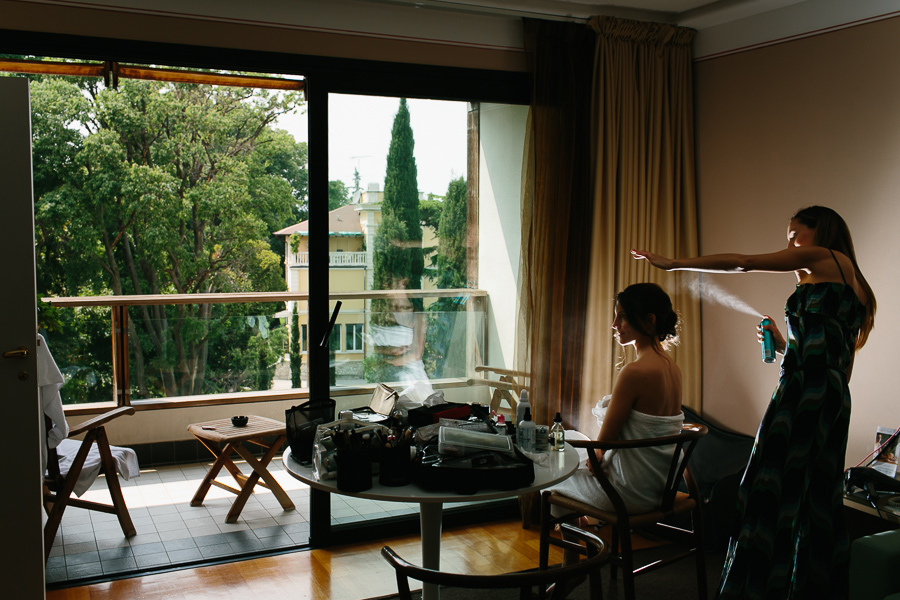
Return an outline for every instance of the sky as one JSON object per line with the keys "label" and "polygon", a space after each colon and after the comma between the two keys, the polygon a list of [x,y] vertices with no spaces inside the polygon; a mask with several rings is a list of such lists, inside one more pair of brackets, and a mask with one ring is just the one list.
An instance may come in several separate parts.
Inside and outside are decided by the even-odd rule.
{"label": "sky", "polygon": [[[383,190],[386,165],[386,159],[390,144],[393,121],[399,106],[399,98],[331,94],[329,98],[329,180],[340,180],[352,189],[354,169],[358,167],[361,178],[360,185],[365,189],[369,183],[378,183]],[[466,178],[467,156],[467,103],[430,100],[408,99],[414,142],[414,156],[416,160],[419,191],[444,196],[450,181],[461,176]],[[278,122],[278,126],[292,133],[297,141],[307,141],[307,115],[303,106],[304,114],[284,115]]]}

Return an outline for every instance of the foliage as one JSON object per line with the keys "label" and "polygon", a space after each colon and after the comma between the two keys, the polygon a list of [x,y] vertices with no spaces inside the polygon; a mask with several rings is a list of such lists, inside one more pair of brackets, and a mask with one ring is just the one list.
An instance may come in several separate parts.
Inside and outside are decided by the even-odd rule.
{"label": "foliage", "polygon": [[110,309],[105,307],[82,307],[58,311],[58,320],[54,329],[42,329],[49,348],[63,375],[65,382],[61,392],[64,404],[73,404],[95,402],[107,402],[113,400],[112,369],[112,349],[110,323]]}
{"label": "foliage", "polygon": [[302,376],[301,331],[299,321],[298,303],[294,301],[291,319],[291,331],[289,355],[290,359],[291,379],[293,388],[302,388]]}
{"label": "foliage", "polygon": [[357,167],[354,168],[353,182],[353,186],[352,190],[354,195],[362,191],[361,184],[361,176]]}
{"label": "foliage", "polygon": [[[405,99],[401,98],[399,108],[394,121],[388,155],[382,206],[382,223],[376,235],[375,252],[394,246],[393,254],[406,254],[409,258],[381,261],[381,268],[389,270],[379,272],[378,262],[374,267],[375,289],[391,289],[383,285],[389,282],[404,283],[403,287],[411,289],[421,289],[421,280],[424,264],[421,241],[422,235],[417,179],[417,170],[413,153],[414,143],[408,107]],[[394,220],[389,227],[385,227],[385,220]]]}
{"label": "foliage", "polygon": [[461,177],[450,182],[442,211],[438,228],[438,235],[439,241],[437,263],[438,273],[437,286],[442,289],[463,288],[467,283],[467,191],[465,179]]}
{"label": "foliage", "polygon": [[329,181],[329,197],[328,210],[331,211],[350,203],[350,191],[342,181],[338,180]]}
{"label": "foliage", "polygon": [[420,218],[423,225],[432,229],[436,232],[438,231],[441,216],[444,204],[443,200],[438,196],[429,193],[429,199],[419,201]]}
{"label": "foliage", "polygon": [[[307,147],[273,126],[277,117],[301,106],[299,94],[144,81],[121,81],[118,91],[102,88],[97,82],[45,77],[32,83],[34,145],[35,217],[39,291],[48,295],[106,295],[275,291],[284,289],[282,265],[283,241],[270,233],[304,218],[308,186],[306,173]],[[257,362],[273,350],[267,317],[249,317],[266,313],[247,305],[200,305],[133,307],[129,326],[133,393],[140,397],[188,395],[246,387],[248,373],[263,373]]]}
{"label": "foliage", "polygon": [[[439,289],[465,288],[467,284],[467,189],[465,179],[461,177],[450,182],[443,204],[438,230],[438,250],[436,260],[437,273],[436,284]],[[464,327],[465,303],[461,298],[439,298],[429,308],[429,322],[428,341],[423,359],[428,373],[433,377],[444,377],[453,376],[453,365],[465,365],[465,339],[459,341],[460,327]]]}

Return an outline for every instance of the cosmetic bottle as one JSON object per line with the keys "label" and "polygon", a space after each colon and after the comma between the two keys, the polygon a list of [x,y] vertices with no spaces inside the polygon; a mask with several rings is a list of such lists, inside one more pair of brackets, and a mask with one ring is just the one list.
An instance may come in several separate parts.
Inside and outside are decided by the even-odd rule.
{"label": "cosmetic bottle", "polygon": [[517,444],[521,450],[529,452],[536,452],[536,436],[535,425],[532,419],[530,406],[525,412],[524,418],[519,424],[517,428]]}
{"label": "cosmetic bottle", "polygon": [[564,451],[565,447],[565,433],[560,412],[557,412],[552,426],[550,430],[550,449],[556,451]]}
{"label": "cosmetic bottle", "polygon": [[523,421],[526,410],[530,409],[531,405],[529,401],[529,395],[528,390],[522,390],[516,407],[515,425],[518,426],[519,423]]}

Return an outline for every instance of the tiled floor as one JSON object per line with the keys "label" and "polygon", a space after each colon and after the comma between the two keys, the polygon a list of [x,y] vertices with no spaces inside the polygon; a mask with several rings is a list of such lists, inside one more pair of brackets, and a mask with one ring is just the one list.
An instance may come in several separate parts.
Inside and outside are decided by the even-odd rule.
{"label": "tiled floor", "polygon": [[[308,488],[285,472],[279,460],[273,460],[269,467],[295,504],[296,510],[284,511],[270,490],[257,485],[236,523],[228,524],[223,520],[236,496],[217,487],[211,487],[202,507],[190,507],[190,501],[211,463],[169,466],[156,469],[142,469],[140,477],[127,481],[120,480],[137,536],[124,538],[116,516],[72,507],[67,508],[47,565],[46,576],[48,585],[59,586],[71,581],[126,574],[156,568],[165,568],[257,552],[301,546],[308,543],[309,522]],[[412,503],[378,502],[332,495],[332,523],[346,523],[418,512],[418,504]],[[109,493],[102,475],[82,498],[109,502]],[[227,474],[218,480],[233,486],[234,482]],[[238,463],[245,473],[250,469]]]}

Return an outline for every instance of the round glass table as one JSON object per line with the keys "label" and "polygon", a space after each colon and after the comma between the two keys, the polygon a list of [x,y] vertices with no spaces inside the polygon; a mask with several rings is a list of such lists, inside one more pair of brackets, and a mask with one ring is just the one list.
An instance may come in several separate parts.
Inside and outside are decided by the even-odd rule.
{"label": "round glass table", "polygon": [[[440,570],[440,546],[443,504],[450,503],[481,501],[508,498],[526,494],[547,488],[566,479],[577,469],[579,462],[576,450],[567,444],[564,452],[547,452],[547,465],[534,464],[535,478],[530,486],[509,490],[483,489],[474,494],[462,495],[454,492],[425,490],[414,483],[393,487],[380,485],[374,476],[372,488],[362,492],[345,492],[338,489],[335,479],[321,480],[317,479],[311,466],[305,466],[294,460],[289,449],[283,453],[283,463],[287,472],[297,479],[315,489],[331,493],[379,501],[418,502],[420,507],[421,544],[423,566],[430,569]],[[423,584],[422,600],[439,600],[439,590],[436,585]]]}

